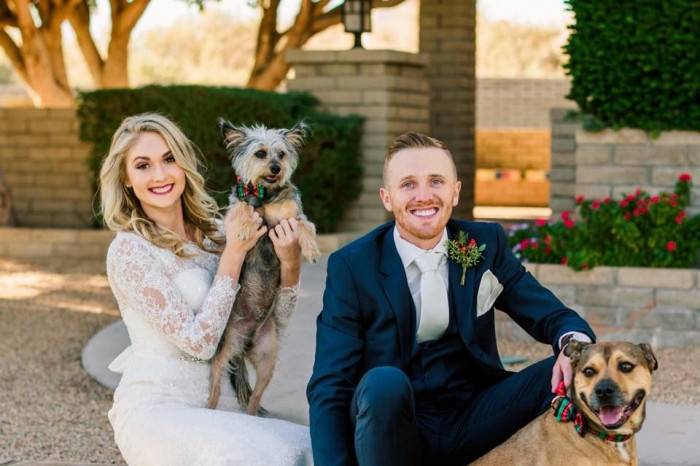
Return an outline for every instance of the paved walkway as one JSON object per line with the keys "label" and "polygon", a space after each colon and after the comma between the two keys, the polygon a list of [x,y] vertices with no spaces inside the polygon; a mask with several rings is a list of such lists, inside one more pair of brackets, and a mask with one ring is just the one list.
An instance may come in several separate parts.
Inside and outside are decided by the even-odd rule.
{"label": "paved walkway", "polygon": [[[290,322],[275,375],[264,397],[264,405],[275,416],[308,425],[308,407],[305,396],[305,386],[312,369],[315,340],[315,318],[321,307],[321,298],[325,280],[326,261],[325,257],[317,265],[304,265],[298,309]],[[647,403],[647,419],[637,438],[640,466],[700,466],[700,406],[684,406],[656,403]],[[108,363],[128,345],[128,336],[123,324],[120,320],[99,332],[87,343],[82,356],[83,366],[94,378],[104,385],[115,388],[120,376],[107,370]]]}

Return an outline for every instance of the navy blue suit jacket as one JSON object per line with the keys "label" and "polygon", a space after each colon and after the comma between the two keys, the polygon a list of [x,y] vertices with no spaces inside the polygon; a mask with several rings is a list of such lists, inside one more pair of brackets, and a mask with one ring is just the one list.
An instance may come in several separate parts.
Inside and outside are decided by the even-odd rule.
{"label": "navy blue suit jacket", "polygon": [[[394,222],[388,222],[329,256],[322,310],[317,319],[316,353],[313,373],[306,390],[310,408],[310,425],[315,465],[322,466],[356,464],[354,452],[354,434],[350,417],[350,403],[359,380],[368,370],[378,366],[395,366],[407,372],[414,337],[411,333],[411,297],[402,263],[393,239]],[[583,332],[594,339],[593,331],[576,312],[569,309],[549,291],[540,285],[511,252],[505,233],[500,225],[494,223],[472,222],[451,220],[447,226],[449,238],[454,238],[459,230],[464,231],[480,245],[487,245],[479,265],[467,270],[465,285],[460,285],[461,266],[449,259],[449,290],[461,338],[472,359],[469,363],[477,370],[476,377],[498,380],[508,374],[503,367],[497,350],[493,310],[476,318],[477,293],[483,272],[490,270],[504,287],[494,306],[505,312],[538,341],[552,345],[556,354],[559,337],[569,331]]]}

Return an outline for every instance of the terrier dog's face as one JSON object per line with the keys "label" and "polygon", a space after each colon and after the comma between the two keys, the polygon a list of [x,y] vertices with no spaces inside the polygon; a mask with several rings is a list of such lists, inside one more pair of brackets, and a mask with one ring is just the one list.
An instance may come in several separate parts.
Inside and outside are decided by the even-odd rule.
{"label": "terrier dog's face", "polygon": [[288,183],[298,163],[298,152],[307,133],[307,127],[303,122],[296,125],[291,129],[270,129],[261,125],[249,126],[235,126],[223,119],[219,119],[219,124],[226,147],[230,154],[234,171],[244,183],[261,184],[272,190]]}
{"label": "terrier dog's face", "polygon": [[596,344],[589,344],[571,340],[564,353],[570,358],[574,370],[573,393],[574,402],[590,420],[609,432],[617,434],[631,434],[637,432],[641,427],[645,417],[645,403],[651,388],[652,372],[657,369],[658,364],[650,345],[624,342],[608,342]]}

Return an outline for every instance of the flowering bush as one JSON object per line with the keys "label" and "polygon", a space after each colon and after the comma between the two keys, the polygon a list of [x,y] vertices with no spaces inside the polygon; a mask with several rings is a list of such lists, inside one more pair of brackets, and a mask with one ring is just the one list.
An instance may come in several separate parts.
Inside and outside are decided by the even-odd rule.
{"label": "flowering bush", "polygon": [[697,267],[700,263],[700,215],[689,218],[685,210],[690,201],[691,176],[685,172],[678,179],[673,193],[663,193],[652,195],[640,189],[617,200],[609,198],[587,200],[582,197],[577,197],[577,215],[568,210],[561,214],[561,219],[553,223],[540,219],[534,225],[511,231],[510,243],[517,256],[525,260],[537,263],[564,263],[579,271],[600,265],[621,266],[670,267]]}

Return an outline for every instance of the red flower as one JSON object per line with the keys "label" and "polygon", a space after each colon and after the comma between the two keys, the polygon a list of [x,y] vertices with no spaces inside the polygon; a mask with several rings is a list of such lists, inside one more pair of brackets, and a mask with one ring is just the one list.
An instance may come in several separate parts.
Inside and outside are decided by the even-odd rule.
{"label": "red flower", "polygon": [[542,227],[547,225],[547,219],[543,218],[540,218],[536,219],[535,223],[537,227]]}
{"label": "red flower", "polygon": [[637,197],[633,194],[629,194],[626,196],[626,200],[630,201],[634,201],[636,198]]}
{"label": "red flower", "polygon": [[551,253],[551,248],[548,244],[545,249],[545,253],[546,255],[550,255]]}
{"label": "red flower", "polygon": [[672,199],[669,201],[669,205],[671,205],[673,207],[677,207],[678,205],[678,201],[674,199]]}
{"label": "red flower", "polygon": [[591,206],[592,209],[595,210],[599,209],[601,204],[599,200],[598,201],[597,199],[592,201]]}
{"label": "red flower", "polygon": [[565,211],[563,211],[560,215],[562,220],[566,220],[570,218],[571,212],[572,211],[567,210]]}
{"label": "red flower", "polygon": [[670,252],[673,252],[677,250],[677,243],[674,241],[668,241],[666,245],[666,249]]}
{"label": "red flower", "polygon": [[630,221],[631,219],[631,214],[628,212],[627,212],[624,214],[624,218],[626,221]]}
{"label": "red flower", "polygon": [[560,262],[563,265],[568,265],[568,258],[569,257],[566,256],[562,257],[562,258]]}
{"label": "red flower", "polygon": [[642,206],[639,206],[634,209],[633,214],[636,217],[638,217],[647,213],[647,211],[646,207]]}
{"label": "red flower", "polygon": [[682,173],[679,177],[679,181],[684,182],[690,182],[692,178],[690,174],[688,173]]}
{"label": "red flower", "polygon": [[530,240],[528,239],[524,239],[519,243],[521,250],[524,250],[528,248],[530,243]]}
{"label": "red flower", "polygon": [[568,218],[564,220],[564,225],[567,229],[571,229],[575,226],[575,222]]}
{"label": "red flower", "polygon": [[657,195],[653,195],[655,196],[651,196],[650,200],[649,200],[651,204],[656,204],[660,201],[660,197]]}
{"label": "red flower", "polygon": [[626,199],[622,199],[619,204],[620,204],[620,207],[624,208],[628,206],[630,201],[629,200],[625,198]]}
{"label": "red flower", "polygon": [[468,243],[468,247],[471,248],[475,247],[476,245],[476,240],[473,238],[471,238]]}
{"label": "red flower", "polygon": [[585,197],[582,195],[577,195],[575,199],[576,204],[578,205],[582,204],[585,200]]}
{"label": "red flower", "polygon": [[635,194],[636,197],[638,197],[642,195],[642,190],[639,188],[637,188]]}
{"label": "red flower", "polygon": [[686,214],[684,210],[681,210],[677,215],[675,218],[675,222],[680,225],[681,224],[682,224],[686,217]]}
{"label": "red flower", "polygon": [[606,197],[605,197],[603,202],[606,204],[609,204],[611,202],[611,198],[608,196]]}

